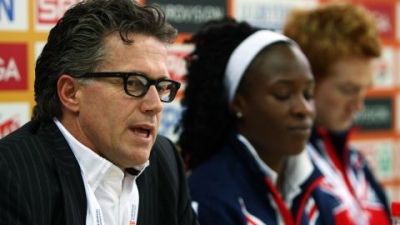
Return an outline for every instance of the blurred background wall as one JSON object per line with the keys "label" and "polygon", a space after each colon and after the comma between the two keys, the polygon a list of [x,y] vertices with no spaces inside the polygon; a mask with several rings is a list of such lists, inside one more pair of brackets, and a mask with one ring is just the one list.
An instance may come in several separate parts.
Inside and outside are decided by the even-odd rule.
{"label": "blurred background wall", "polygon": [[[360,132],[351,140],[353,145],[361,149],[369,161],[376,175],[384,186],[388,195],[391,200],[400,200],[400,70],[399,66],[400,54],[400,0],[349,0],[356,4],[361,4],[370,10],[377,20],[384,49],[375,74],[375,86],[368,94],[365,111],[359,115],[356,119],[361,126]],[[35,62],[43,47],[50,29],[70,6],[81,0],[0,0],[0,139],[30,120],[31,109],[34,105],[34,97],[33,90]],[[181,111],[180,102],[184,88],[185,62],[182,58],[191,51],[192,46],[183,44],[184,40],[204,22],[210,19],[220,18],[226,15],[232,16],[239,20],[245,20],[257,26],[280,31],[287,14],[293,8],[312,8],[329,0],[174,0],[140,0],[141,4],[157,3],[163,8],[169,21],[178,28],[180,34],[176,43],[169,48],[169,69],[172,78],[184,83],[176,100],[172,103],[165,105],[160,132],[175,141],[178,134],[175,130],[176,124],[179,120]]]}

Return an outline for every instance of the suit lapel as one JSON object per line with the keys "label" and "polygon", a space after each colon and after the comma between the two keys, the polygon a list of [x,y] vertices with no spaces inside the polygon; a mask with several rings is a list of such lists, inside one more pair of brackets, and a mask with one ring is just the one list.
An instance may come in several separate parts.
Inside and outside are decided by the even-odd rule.
{"label": "suit lapel", "polygon": [[60,131],[53,121],[49,121],[44,123],[40,129],[39,134],[46,144],[46,146],[50,151],[55,163],[56,171],[59,179],[61,191],[63,196],[65,223],[67,225],[85,224],[86,222],[87,204],[84,186],[79,165],[71,149]]}
{"label": "suit lapel", "polygon": [[[151,215],[158,215],[158,204],[157,200],[159,199],[158,194],[157,188],[158,184],[157,179],[158,174],[157,169],[157,154],[153,147],[149,158],[150,164],[137,179],[137,183],[139,192],[139,196],[140,200],[137,224],[144,224],[153,225],[158,224],[158,216],[148,216]],[[165,221],[167,223],[169,222]]]}

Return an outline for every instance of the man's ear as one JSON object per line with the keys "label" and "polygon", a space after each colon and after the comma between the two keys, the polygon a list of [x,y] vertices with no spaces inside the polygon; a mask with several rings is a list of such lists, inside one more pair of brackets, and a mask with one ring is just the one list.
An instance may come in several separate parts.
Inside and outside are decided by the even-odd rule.
{"label": "man's ear", "polygon": [[62,105],[62,107],[66,108],[70,111],[74,112],[78,112],[79,110],[79,95],[77,95],[77,93],[79,89],[79,84],[76,79],[68,75],[64,75],[66,74],[60,76],[57,83],[57,90],[60,101]]}

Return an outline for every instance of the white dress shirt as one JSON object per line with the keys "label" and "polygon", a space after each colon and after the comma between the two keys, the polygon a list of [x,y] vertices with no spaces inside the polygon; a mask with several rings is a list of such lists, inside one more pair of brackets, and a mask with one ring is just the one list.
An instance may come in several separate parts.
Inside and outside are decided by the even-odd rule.
{"label": "white dress shirt", "polygon": [[72,136],[58,120],[54,119],[55,122],[70,146],[81,168],[88,203],[87,218],[87,225],[128,225],[132,222],[136,222],[138,210],[139,198],[138,189],[135,180],[142,172],[148,166],[149,162],[142,166],[137,168],[140,172],[136,177],[119,168],[106,159],[100,156],[82,144]]}

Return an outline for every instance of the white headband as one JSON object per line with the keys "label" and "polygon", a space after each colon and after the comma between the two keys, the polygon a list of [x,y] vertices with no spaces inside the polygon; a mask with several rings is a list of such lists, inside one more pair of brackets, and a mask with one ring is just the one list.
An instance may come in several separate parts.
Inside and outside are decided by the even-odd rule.
{"label": "white headband", "polygon": [[230,57],[225,71],[225,86],[228,92],[229,103],[232,103],[233,99],[238,87],[240,81],[245,71],[252,61],[261,50],[268,46],[272,44],[280,41],[289,42],[293,43],[293,41],[287,37],[278,33],[266,30],[261,30],[252,34],[239,44],[233,52]]}

